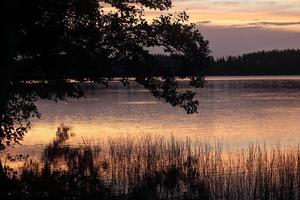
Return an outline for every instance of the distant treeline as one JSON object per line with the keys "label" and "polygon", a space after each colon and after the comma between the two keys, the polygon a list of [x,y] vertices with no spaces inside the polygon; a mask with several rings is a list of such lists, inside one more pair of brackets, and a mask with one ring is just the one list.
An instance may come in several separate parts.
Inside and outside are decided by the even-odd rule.
{"label": "distant treeline", "polygon": [[150,59],[151,63],[144,65],[118,65],[107,67],[106,63],[94,61],[92,62],[80,62],[80,59],[75,58],[69,59],[54,58],[41,70],[39,68],[38,62],[32,63],[21,63],[17,61],[18,65],[22,65],[17,69],[20,75],[29,79],[33,79],[44,76],[40,71],[46,71],[48,75],[67,77],[100,77],[104,76],[113,77],[146,76],[190,76],[202,74],[213,76],[256,75],[300,75],[300,49],[296,50],[289,49],[287,50],[262,51],[236,56],[223,57],[215,59],[211,57],[207,60],[197,66],[192,66],[181,61],[180,57],[163,55],[153,55]]}
{"label": "distant treeline", "polygon": [[[241,56],[232,56],[217,58],[212,58],[204,65],[197,68],[193,68],[186,66],[183,67],[176,64],[176,59],[165,55],[155,55],[155,58],[158,64],[157,67],[152,67],[150,71],[153,74],[169,74],[178,76],[199,73],[203,73],[206,75],[217,76],[224,75],[222,76],[230,75],[228,76],[249,75],[300,75],[300,49],[289,49],[283,50],[262,51],[240,55]],[[145,72],[147,70],[144,68]]]}
{"label": "distant treeline", "polygon": [[295,50],[287,49],[288,50],[283,50],[263,51],[245,54],[238,56],[234,56],[224,57],[213,60],[207,69],[206,72],[207,75],[300,75],[300,49]]}

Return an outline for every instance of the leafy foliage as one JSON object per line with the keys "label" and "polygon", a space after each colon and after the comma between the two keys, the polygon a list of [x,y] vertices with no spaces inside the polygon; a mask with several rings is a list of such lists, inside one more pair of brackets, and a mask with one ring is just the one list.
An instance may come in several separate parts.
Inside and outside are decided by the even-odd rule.
{"label": "leafy foliage", "polygon": [[[202,86],[204,83],[194,84],[195,80],[202,81],[201,74],[197,73],[206,61],[209,54],[208,42],[203,37],[193,24],[188,24],[188,15],[184,12],[177,15],[168,14],[160,16],[151,21],[147,21],[145,17],[145,9],[157,9],[161,11],[168,11],[172,5],[171,0],[20,0],[16,1],[4,0],[1,4],[1,14],[9,19],[2,22],[6,31],[2,39],[5,43],[0,47],[3,55],[7,55],[1,62],[3,66],[1,73],[7,75],[1,83],[0,93],[8,93],[7,97],[1,99],[1,130],[0,135],[1,139],[0,146],[4,149],[4,143],[9,144],[20,141],[30,126],[30,117],[40,116],[35,105],[36,100],[43,99],[61,100],[68,96],[79,97],[84,95],[73,82],[92,81],[108,86],[109,81],[114,78],[113,68],[119,68],[125,66],[133,69],[146,68],[157,65],[157,61],[151,53],[149,49],[157,47],[164,49],[165,53],[174,58],[177,64],[191,72],[199,78],[192,78],[192,86]],[[162,98],[173,106],[184,108],[188,114],[196,113],[198,102],[193,99],[195,94],[191,91],[179,92],[177,82],[174,77],[166,77],[162,79],[152,78],[143,78],[154,75],[145,73],[141,70],[136,70],[135,76],[139,82],[149,89],[155,97]],[[123,75],[123,84],[128,85],[128,79]]]}
{"label": "leafy foliage", "polygon": [[79,86],[75,84],[68,83],[60,81],[48,81],[47,84],[43,82],[30,82],[21,82],[15,83],[10,85],[9,89],[6,94],[7,101],[2,108],[0,136],[0,150],[5,148],[5,145],[9,145],[20,142],[25,134],[31,126],[30,119],[33,117],[40,117],[41,115],[38,111],[35,101],[41,98],[55,101],[60,100],[64,100],[68,97],[78,98],[83,97],[83,93]]}

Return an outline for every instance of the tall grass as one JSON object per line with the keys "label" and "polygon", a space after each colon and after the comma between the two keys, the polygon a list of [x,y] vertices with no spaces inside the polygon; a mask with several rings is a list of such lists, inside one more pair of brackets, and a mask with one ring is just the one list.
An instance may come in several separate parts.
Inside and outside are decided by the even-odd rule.
{"label": "tall grass", "polygon": [[272,149],[267,149],[265,145],[255,144],[251,144],[247,149],[233,152],[224,151],[220,142],[213,145],[200,141],[193,142],[189,139],[182,141],[175,140],[175,138],[167,139],[161,137],[153,138],[148,136],[136,139],[126,138],[115,140],[110,140],[108,147],[102,149],[103,155],[95,159],[102,163],[107,163],[105,170],[101,170],[102,176],[105,176],[105,180],[114,187],[116,191],[124,194],[129,193],[136,188],[141,188],[144,184],[158,193],[160,197],[179,196],[184,194],[190,197],[197,197],[201,195],[211,199],[234,199],[238,200],[263,199],[299,199],[300,173],[300,152],[299,148],[282,148],[278,145]]}
{"label": "tall grass", "polygon": [[26,159],[18,180],[28,183],[30,179],[38,178],[49,182],[49,177],[53,177],[53,174],[61,174],[55,179],[63,178],[71,183],[84,179],[84,194],[94,194],[93,192],[101,191],[104,197],[124,199],[206,199],[247,200],[262,199],[266,200],[287,199],[300,199],[300,148],[282,148],[278,145],[271,149],[267,149],[265,145],[253,144],[243,150],[232,152],[224,151],[222,144],[217,142],[213,145],[204,141],[178,140],[171,138],[145,136],[137,138],[129,137],[110,139],[103,145],[94,145],[86,140],[82,146],[74,148],[55,141],[45,149],[42,161],[34,162]]}

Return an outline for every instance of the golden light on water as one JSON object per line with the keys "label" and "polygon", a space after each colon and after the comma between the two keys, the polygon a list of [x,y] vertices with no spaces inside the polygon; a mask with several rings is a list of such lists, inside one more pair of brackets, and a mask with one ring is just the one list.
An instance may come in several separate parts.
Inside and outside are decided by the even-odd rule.
{"label": "golden light on water", "polygon": [[[137,84],[131,85],[131,89],[122,88],[116,89],[103,89],[87,91],[87,98],[77,100],[73,99],[56,103],[47,101],[37,102],[43,118],[32,121],[32,128],[25,137],[21,147],[16,146],[15,151],[26,149],[31,152],[40,150],[44,146],[52,143],[56,136],[57,127],[63,124],[71,127],[71,132],[76,136],[69,138],[68,143],[76,145],[81,144],[85,141],[89,141],[95,144],[106,142],[108,138],[116,138],[130,136],[136,138],[146,135],[159,136],[166,138],[174,137],[183,139],[187,138],[196,139],[220,140],[232,148],[238,148],[248,146],[251,142],[267,143],[271,145],[279,141],[284,145],[300,143],[300,110],[299,91],[285,88],[285,84],[289,85],[299,83],[299,77],[279,77],[209,77],[207,88],[196,90],[199,103],[199,113],[195,115],[187,115],[182,109],[173,107],[161,101],[155,99],[150,93]],[[275,90],[271,85],[277,86]]]}

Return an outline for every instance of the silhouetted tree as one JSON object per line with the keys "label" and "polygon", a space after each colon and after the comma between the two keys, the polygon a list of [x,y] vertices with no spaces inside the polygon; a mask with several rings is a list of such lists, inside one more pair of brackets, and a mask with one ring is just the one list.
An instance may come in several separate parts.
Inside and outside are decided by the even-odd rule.
{"label": "silhouetted tree", "polygon": [[[188,24],[188,17],[185,12],[175,15],[162,15],[150,22],[145,19],[144,9],[154,9],[162,11],[166,11],[171,8],[171,0],[1,0],[1,24],[4,30],[1,40],[1,78],[1,91],[2,95],[0,105],[1,120],[0,141],[0,150],[5,145],[20,141],[30,126],[30,117],[40,116],[34,102],[40,98],[58,100],[68,97],[79,97],[84,96],[78,85],[68,80],[83,81],[93,81],[106,85],[115,75],[112,69],[124,66],[132,68],[137,81],[149,89],[156,98],[161,98],[172,105],[184,108],[189,114],[197,112],[198,103],[194,98],[195,93],[189,91],[179,93],[176,78],[170,77],[156,78],[145,70],[139,70],[141,66],[145,68],[157,65],[157,60],[148,52],[151,47],[159,47],[172,57],[177,65],[182,68],[186,67],[189,71],[193,71],[191,80],[191,85],[197,87],[203,86],[203,78],[200,73],[203,65],[206,61],[209,54],[208,42],[202,36],[193,24]],[[125,76],[122,82],[127,83]]]}

